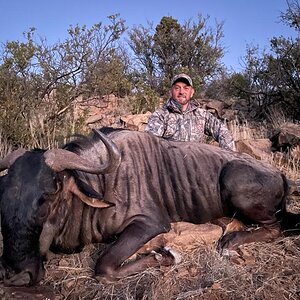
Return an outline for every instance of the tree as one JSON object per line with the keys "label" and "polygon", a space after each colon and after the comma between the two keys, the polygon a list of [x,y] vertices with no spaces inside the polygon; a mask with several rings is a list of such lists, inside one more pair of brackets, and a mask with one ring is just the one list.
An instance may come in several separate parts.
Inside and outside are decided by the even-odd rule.
{"label": "tree", "polygon": [[282,22],[289,26],[294,28],[297,32],[300,32],[300,5],[298,0],[286,0],[288,7],[286,11],[281,13],[281,18]]}
{"label": "tree", "polygon": [[72,109],[74,99],[80,95],[87,98],[95,93],[100,96],[104,93],[126,93],[126,88],[131,89],[126,79],[126,70],[128,66],[127,56],[119,48],[117,43],[125,30],[125,22],[117,15],[108,17],[110,23],[106,26],[100,22],[89,28],[85,26],[70,26],[67,38],[62,42],[58,42],[49,46],[46,39],[35,39],[35,28],[30,29],[24,36],[25,42],[9,41],[3,47],[0,63],[0,125],[7,140],[12,144],[26,145],[30,147],[46,147],[53,144],[59,136],[64,137],[73,132],[77,125],[74,122]]}
{"label": "tree", "polygon": [[292,121],[296,120],[300,120],[300,42],[299,33],[300,7],[297,0],[288,1],[288,8],[286,12],[281,14],[282,21],[296,30],[298,34],[296,38],[274,37],[270,40],[270,49],[259,52],[258,47],[252,46],[248,46],[244,59],[245,63],[245,68],[241,75],[246,79],[247,85],[235,85],[235,95],[238,90],[238,93],[248,100],[249,109],[256,112],[256,117],[263,118],[268,117],[270,109],[281,109]]}
{"label": "tree", "polygon": [[205,96],[209,98],[216,99],[222,101],[229,99],[244,99],[249,101],[249,94],[244,91],[249,91],[249,85],[251,84],[248,78],[244,74],[236,72],[229,74],[225,71],[207,85],[205,87]]}
{"label": "tree", "polygon": [[[129,33],[130,40],[129,45],[137,62],[142,66],[143,73],[149,80],[148,81],[156,90],[161,95],[166,92],[166,86],[169,87],[170,80],[177,72],[188,72],[193,76],[196,86],[203,84],[214,76],[222,69],[222,65],[220,61],[223,55],[223,48],[221,44],[221,40],[223,36],[223,23],[217,23],[215,30],[207,26],[209,17],[203,17],[200,15],[195,23],[190,20],[186,21],[181,25],[177,20],[172,17],[163,17],[158,25],[154,29],[152,24],[147,24],[151,27],[146,28],[141,25],[132,29]],[[152,79],[155,77],[156,81]]]}

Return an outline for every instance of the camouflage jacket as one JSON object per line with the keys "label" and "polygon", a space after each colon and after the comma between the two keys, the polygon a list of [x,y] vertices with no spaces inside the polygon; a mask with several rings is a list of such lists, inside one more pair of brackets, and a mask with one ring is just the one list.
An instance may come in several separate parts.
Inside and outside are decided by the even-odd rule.
{"label": "camouflage jacket", "polygon": [[205,142],[205,135],[213,137],[219,144],[220,148],[229,149],[235,151],[235,144],[232,136],[230,132],[222,121],[211,114],[211,113],[204,109],[200,108],[198,103],[192,100],[191,99],[188,109],[182,113],[181,104],[171,98],[163,105],[163,107],[155,111],[149,118],[145,131],[171,140]]}

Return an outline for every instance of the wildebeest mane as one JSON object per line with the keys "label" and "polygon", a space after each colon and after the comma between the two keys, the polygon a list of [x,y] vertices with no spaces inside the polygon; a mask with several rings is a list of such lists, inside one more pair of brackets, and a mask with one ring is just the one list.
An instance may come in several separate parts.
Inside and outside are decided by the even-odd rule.
{"label": "wildebeest mane", "polygon": [[[72,136],[73,140],[67,143],[63,146],[64,149],[78,154],[82,152],[83,151],[87,151],[95,146],[100,140],[99,136],[97,135],[93,132],[92,132],[88,135],[83,135],[77,134]],[[107,127],[103,127],[99,129],[99,131],[111,137],[114,133],[122,131],[128,129],[119,128]]]}
{"label": "wildebeest mane", "polygon": [[73,134],[72,139],[74,139],[64,145],[63,148],[64,149],[78,154],[84,150],[90,149],[90,148],[94,146],[94,145],[90,136],[78,135],[74,135]]}

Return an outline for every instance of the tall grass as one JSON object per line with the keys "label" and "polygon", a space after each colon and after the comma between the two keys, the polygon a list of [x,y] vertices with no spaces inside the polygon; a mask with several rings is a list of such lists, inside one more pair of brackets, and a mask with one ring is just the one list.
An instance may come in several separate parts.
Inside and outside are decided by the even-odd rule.
{"label": "tall grass", "polygon": [[4,137],[1,130],[0,131],[0,157],[2,157],[6,155],[7,153],[11,152],[12,148],[12,147]]}
{"label": "tall grass", "polygon": [[235,141],[242,140],[248,140],[262,138],[267,138],[268,134],[268,131],[266,127],[262,124],[255,124],[255,126],[251,126],[247,120],[245,120],[241,121],[236,118],[235,120],[229,121],[227,125],[232,134]]}
{"label": "tall grass", "polygon": [[[270,135],[270,131],[274,129],[279,129],[286,123],[291,121],[287,118],[281,110],[270,109],[269,114],[269,124],[260,123],[256,123],[251,126],[247,120],[241,121],[237,119],[233,120],[228,123],[228,127],[232,134],[235,141],[246,140],[261,139],[265,138],[268,139]],[[289,178],[292,180],[300,180],[300,146],[298,145],[286,153],[275,152],[270,155],[268,153],[261,159],[266,161],[280,170]]]}
{"label": "tall grass", "polygon": [[282,125],[290,121],[283,111],[282,108],[277,108],[271,107],[269,108],[268,109],[268,121],[269,121],[273,128],[281,128]]}

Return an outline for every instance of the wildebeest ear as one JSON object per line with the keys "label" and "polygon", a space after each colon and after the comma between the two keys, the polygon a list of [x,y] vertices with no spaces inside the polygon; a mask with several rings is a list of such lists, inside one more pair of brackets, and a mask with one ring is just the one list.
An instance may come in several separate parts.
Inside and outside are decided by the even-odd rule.
{"label": "wildebeest ear", "polygon": [[82,191],[86,196],[91,197],[98,199],[103,199],[103,195],[96,191],[89,185],[80,179],[79,179],[75,177],[75,181],[80,191]]}
{"label": "wildebeest ear", "polygon": [[102,208],[106,208],[116,205],[112,203],[111,203],[107,201],[103,200],[103,195],[102,195],[97,192],[90,186],[84,182],[79,179],[76,178],[76,183],[74,177],[69,177],[68,182],[69,191],[73,193],[75,195],[82,201],[88,205],[93,207]]}

